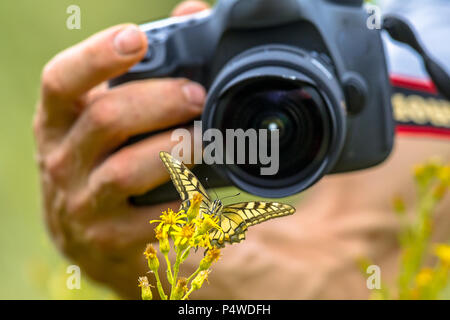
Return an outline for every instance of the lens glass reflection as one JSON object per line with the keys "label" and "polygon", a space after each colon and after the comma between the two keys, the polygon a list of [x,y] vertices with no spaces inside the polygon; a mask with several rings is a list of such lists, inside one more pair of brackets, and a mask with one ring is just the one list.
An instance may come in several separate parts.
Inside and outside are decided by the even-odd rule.
{"label": "lens glass reflection", "polygon": [[[221,100],[218,114],[216,118],[223,133],[227,129],[257,129],[255,130],[265,129],[269,132],[267,136],[270,142],[270,133],[277,129],[279,133],[279,172],[274,176],[268,176],[263,178],[273,180],[297,176],[318,162],[320,157],[327,147],[328,117],[324,101],[317,89],[307,84],[300,82],[276,79],[265,79],[250,82],[229,90]],[[249,164],[246,158],[246,163],[237,165],[238,169],[254,177],[260,176],[260,168],[262,164]],[[249,148],[258,148],[259,143],[252,145],[246,143],[245,155],[249,154]],[[238,150],[235,143],[234,155],[245,150]]]}

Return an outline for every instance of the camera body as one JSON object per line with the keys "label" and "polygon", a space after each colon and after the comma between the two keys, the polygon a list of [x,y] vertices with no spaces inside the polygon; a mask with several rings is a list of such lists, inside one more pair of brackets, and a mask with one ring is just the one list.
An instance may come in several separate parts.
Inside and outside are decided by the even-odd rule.
{"label": "camera body", "polygon": [[[162,77],[185,77],[204,85],[208,91],[208,98],[202,118],[203,129],[214,128],[221,129],[258,126],[253,119],[242,120],[249,114],[254,118],[264,112],[265,101],[255,106],[250,101],[239,103],[250,96],[261,102],[263,98],[276,96],[292,105],[282,110],[272,102],[267,102],[268,116],[282,114],[289,126],[288,143],[281,142],[280,174],[269,177],[257,177],[251,169],[237,166],[217,165],[218,170],[212,173],[208,166],[200,165],[196,174],[209,176],[212,187],[233,184],[248,192],[264,197],[277,198],[301,192],[315,183],[326,174],[347,172],[372,167],[384,161],[392,150],[394,135],[394,123],[391,104],[391,89],[380,30],[372,30],[367,27],[368,16],[360,0],[222,0],[211,10],[180,18],[171,18],[142,25],[149,42],[148,53],[144,59],[125,74],[113,80],[110,84],[115,85],[134,80]],[[146,204],[170,200],[172,191],[167,186],[135,199],[135,204]]]}

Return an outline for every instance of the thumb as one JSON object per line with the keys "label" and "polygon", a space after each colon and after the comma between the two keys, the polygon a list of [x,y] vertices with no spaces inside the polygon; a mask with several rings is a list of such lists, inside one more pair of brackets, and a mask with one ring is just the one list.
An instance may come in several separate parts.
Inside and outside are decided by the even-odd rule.
{"label": "thumb", "polygon": [[210,8],[210,5],[202,1],[196,0],[189,0],[183,2],[176,6],[174,10],[172,12],[172,16],[180,16],[187,15],[199,12]]}

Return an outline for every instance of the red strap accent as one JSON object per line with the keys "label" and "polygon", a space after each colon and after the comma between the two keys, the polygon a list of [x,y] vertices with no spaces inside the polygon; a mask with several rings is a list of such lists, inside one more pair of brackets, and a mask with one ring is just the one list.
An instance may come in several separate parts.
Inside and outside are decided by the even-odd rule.
{"label": "red strap accent", "polygon": [[[391,83],[394,88],[400,88],[415,91],[419,94],[423,94],[432,95],[439,99],[445,99],[440,96],[433,82],[427,79],[415,78],[392,74],[390,77]],[[398,135],[405,136],[428,137],[450,139],[450,129],[430,126],[425,126],[403,124],[399,123],[396,127],[396,132]]]}
{"label": "red strap accent", "polygon": [[398,125],[396,128],[396,133],[401,135],[404,136],[423,136],[437,138],[446,138],[450,139],[450,129],[443,128],[427,127],[423,126],[423,127],[403,125]]}
{"label": "red strap accent", "polygon": [[391,74],[390,78],[392,86],[407,89],[414,91],[429,93],[438,96],[438,92],[434,84],[431,80],[425,79],[408,77],[399,75]]}

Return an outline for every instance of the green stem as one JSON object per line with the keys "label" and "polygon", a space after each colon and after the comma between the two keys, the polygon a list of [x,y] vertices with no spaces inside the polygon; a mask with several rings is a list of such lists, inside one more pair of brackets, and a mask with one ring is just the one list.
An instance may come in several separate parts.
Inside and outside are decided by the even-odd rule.
{"label": "green stem", "polygon": [[171,268],[171,264],[169,259],[168,254],[165,254],[164,256],[166,261],[167,267],[167,273],[169,284],[172,284],[173,280],[173,274]]}
{"label": "green stem", "polygon": [[182,300],[186,300],[188,299],[190,294],[195,290],[191,287],[190,289],[185,295],[182,299]]}
{"label": "green stem", "polygon": [[406,238],[407,242],[404,244],[401,273],[399,279],[399,285],[400,289],[399,296],[400,299],[406,299],[410,298],[410,292],[411,286],[423,263],[430,240],[430,235],[429,224],[431,224],[433,212],[437,202],[433,197],[432,192],[427,185],[427,188],[419,189],[418,210],[418,218],[414,225],[413,231],[409,238]]}
{"label": "green stem", "polygon": [[181,260],[180,264],[184,262],[187,258],[188,257],[190,252],[191,246],[188,246],[183,252],[182,257],[181,255]]}
{"label": "green stem", "polygon": [[197,268],[197,269],[192,275],[187,278],[187,282],[189,283],[195,276],[197,276],[200,271],[201,271],[200,268]]}
{"label": "green stem", "polygon": [[176,259],[173,270],[174,270],[173,274],[172,283],[171,287],[170,300],[172,300],[175,289],[176,284],[181,260],[182,252],[181,250],[177,248],[176,251]]}
{"label": "green stem", "polygon": [[156,279],[157,289],[161,299],[163,300],[167,300],[167,296],[164,292],[161,282],[159,277],[158,270],[154,270],[153,272],[155,276]]}

